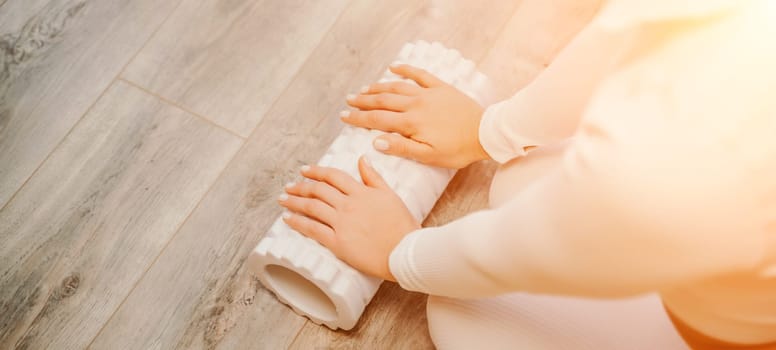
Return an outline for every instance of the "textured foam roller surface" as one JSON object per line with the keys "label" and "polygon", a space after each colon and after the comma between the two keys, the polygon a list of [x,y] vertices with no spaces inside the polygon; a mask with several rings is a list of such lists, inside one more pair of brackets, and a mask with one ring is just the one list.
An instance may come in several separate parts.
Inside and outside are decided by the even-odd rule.
{"label": "textured foam roller surface", "polygon": [[[290,306],[294,311],[330,328],[352,329],[381,284],[381,280],[362,274],[338,259],[324,247],[292,230],[279,217],[248,258],[249,270],[284,303]],[[319,160],[318,165],[337,168],[345,171],[360,181],[360,176],[357,169],[357,159],[365,153],[376,169],[404,202],[417,220],[422,221],[433,207],[454,174],[454,170],[432,167],[409,160],[383,154],[372,149],[372,141],[383,132],[346,126],[333,142],[323,157]],[[487,78],[475,69],[475,63],[462,57],[457,50],[449,49],[436,42],[417,41],[403,45],[398,57],[398,61],[425,69],[484,105],[488,94]],[[402,80],[387,69],[379,81],[383,82]]]}

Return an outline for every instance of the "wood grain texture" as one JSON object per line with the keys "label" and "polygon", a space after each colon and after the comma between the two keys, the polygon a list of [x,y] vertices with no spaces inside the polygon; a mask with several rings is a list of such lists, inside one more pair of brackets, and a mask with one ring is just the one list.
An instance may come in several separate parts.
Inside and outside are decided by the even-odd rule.
{"label": "wood grain texture", "polygon": [[[420,38],[440,41],[446,45],[460,50],[467,57],[479,62],[496,39],[517,4],[513,1],[492,1],[487,8],[475,1],[439,2],[408,1],[383,4],[362,4],[351,18],[347,12],[340,21],[352,24],[334,27],[330,36],[340,38],[346,36],[338,33],[338,29],[362,31],[354,25],[365,16],[361,11],[373,11],[397,16],[384,18],[387,28],[380,28],[374,21],[368,24],[373,32],[387,34],[380,44],[395,51],[380,50],[385,53],[376,60],[364,59],[364,68],[384,68],[395,56],[398,49],[404,42]],[[416,349],[433,348],[427,329],[425,310],[426,295],[405,291],[394,283],[384,283],[355,328],[349,331],[334,331],[307,321],[289,348],[294,349]],[[461,171],[453,180],[423,225],[437,225],[448,222],[469,212],[487,207],[488,186],[496,167],[493,162],[481,162]],[[223,349],[251,347],[250,339],[244,335],[255,327],[249,323],[239,323],[225,339]],[[339,130],[339,121],[335,118],[325,118],[322,125],[332,125],[317,132],[328,136],[328,142],[319,145],[319,151],[311,161],[317,160],[337,133],[328,130]],[[371,34],[370,29],[364,29],[364,34]],[[472,34],[473,29],[477,29],[477,35]]]}
{"label": "wood grain texture", "polygon": [[[594,16],[600,2],[595,0],[572,4],[569,0],[546,1],[522,1],[501,33],[479,65],[481,71],[488,72],[502,98],[506,98],[529,82],[545,68],[558,52]],[[355,329],[349,332],[335,332],[308,322],[290,347],[296,349],[326,348],[339,349],[383,348],[388,349],[412,349],[433,348],[427,330],[425,311],[425,296],[401,290],[395,283],[384,283]],[[473,164],[457,173],[425,221],[423,226],[437,226],[442,225],[475,211],[488,208],[489,186],[497,167],[493,161],[484,161]]]}
{"label": "wood grain texture", "polygon": [[83,115],[175,6],[178,1],[132,0],[8,0],[0,3],[0,209],[8,201]]}
{"label": "wood grain texture", "polygon": [[[318,159],[342,127],[336,113],[345,107],[344,96],[380,76],[404,42],[418,38],[438,39],[476,59],[481,58],[509,17],[513,4],[503,0],[484,10],[477,1],[449,2],[440,3],[410,0],[387,2],[374,0],[353,2],[334,25],[260,124],[217,183],[95,341],[93,347],[100,350],[121,342],[128,349],[161,348],[239,348],[274,349],[288,347],[306,320],[280,303],[267,291],[249,277],[243,269],[243,261],[281,211],[275,200],[285,183],[295,178],[299,166]],[[417,325],[410,331],[420,337],[409,340],[399,335],[396,339],[428,345],[421,295],[401,296],[408,303],[396,304],[385,303],[387,310],[378,309],[368,331],[353,335],[357,340],[339,341],[340,333],[324,334],[315,340],[323,344],[330,342],[369,342],[381,325],[391,321],[398,334],[405,334],[409,325]],[[388,317],[392,310],[416,310]],[[479,36],[472,36],[470,26],[477,26]],[[385,14],[380,20],[370,16],[375,13]],[[395,289],[389,295],[405,293]],[[409,316],[413,323],[404,323]]]}
{"label": "wood grain texture", "polygon": [[390,282],[384,282],[355,328],[349,331],[343,331],[333,332],[327,328],[308,321],[291,346],[290,349],[417,349],[433,349],[433,344],[428,334],[426,312],[426,303],[427,295],[418,293],[409,292],[401,288],[398,284]]}
{"label": "wood grain texture", "polygon": [[604,0],[524,0],[514,13],[506,27],[481,65],[483,71],[495,82],[501,98],[508,98],[531,81],[540,72],[549,65],[554,58],[595,15],[602,4]]}
{"label": "wood grain texture", "polygon": [[[243,262],[281,210],[274,201],[283,184],[296,178],[298,166],[316,161],[343,127],[335,115],[345,107],[343,96],[378,78],[404,42],[417,39],[438,40],[480,62],[480,68],[496,80],[504,97],[529,82],[592,15],[600,0],[494,1],[485,6],[479,1],[402,0],[389,2],[373,0],[354,1],[184,0],[167,22],[123,73],[130,85],[115,76],[180,1],[0,0],[0,313],[0,348],[191,349],[432,348],[425,317],[425,297],[385,282],[354,331],[336,333],[305,320],[280,303],[243,269]],[[487,206],[488,186],[497,165],[482,161],[458,173],[424,224],[428,226],[440,225]],[[170,105],[179,105],[228,129],[230,133]],[[102,92],[99,102],[78,122]],[[249,137],[247,143],[231,133]]]}
{"label": "wood grain texture", "polygon": [[202,120],[170,107],[126,84],[119,82],[111,87],[10,203],[0,213],[0,308],[0,344],[25,349],[65,349],[86,347],[148,268],[238,149],[243,140]]}
{"label": "wood grain texture", "polygon": [[258,0],[185,0],[148,45],[127,68],[122,76],[242,136],[248,136],[293,77],[347,4],[349,0]]}
{"label": "wood grain texture", "polygon": [[[308,321],[292,343],[291,349],[430,349],[434,347],[428,332],[426,313],[426,295],[405,291],[395,283],[384,282],[357,325],[355,329],[345,332],[341,331],[335,332]],[[488,208],[488,191],[491,180],[497,166],[494,162],[485,161],[473,164],[457,173],[423,224],[424,227],[443,225],[474,211]]]}
{"label": "wood grain texture", "polygon": [[[335,332],[308,321],[290,348],[297,349],[322,348],[343,349],[377,348],[394,349],[414,349],[433,348],[427,329],[425,310],[426,295],[404,291],[395,283],[384,283],[362,317],[356,328],[347,332]],[[489,9],[475,3],[456,2],[443,11],[440,4],[431,2],[423,13],[437,14],[437,21],[432,22],[439,29],[422,28],[429,25],[427,19],[420,16],[417,26],[426,30],[440,30],[440,33],[431,34],[430,38],[437,39],[442,31],[449,31],[453,28],[461,30],[460,36],[441,41],[452,47],[461,48],[465,56],[479,62],[496,40],[493,34],[501,32],[504,23],[513,13],[515,2],[492,2]],[[496,166],[493,162],[478,162],[457,173],[425,221],[423,226],[438,226],[453,220],[473,211],[487,208],[488,188]],[[477,28],[477,35],[465,32]],[[419,32],[419,37],[429,37]]]}

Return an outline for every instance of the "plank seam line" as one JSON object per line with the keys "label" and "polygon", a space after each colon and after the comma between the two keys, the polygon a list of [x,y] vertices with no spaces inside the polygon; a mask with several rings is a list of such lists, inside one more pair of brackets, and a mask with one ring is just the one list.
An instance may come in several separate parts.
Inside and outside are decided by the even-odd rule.
{"label": "plank seam line", "polygon": [[[522,3],[522,2],[514,6],[512,10],[512,15],[506,18],[506,19],[497,33],[498,33],[494,38],[493,43],[482,53],[479,56],[476,60],[479,66],[488,55],[495,45],[498,40],[503,34],[515,13]],[[293,348],[295,344],[299,338],[306,327],[311,323],[309,319],[305,319],[305,323],[302,324],[293,339],[289,344],[288,348]],[[383,41],[387,38],[384,37],[379,40]],[[482,190],[481,189],[476,192],[481,194]],[[335,23],[339,22],[339,17]],[[290,80],[293,82],[296,78]],[[272,111],[271,107],[268,111]],[[471,201],[468,205],[471,206]],[[334,26],[332,24],[332,29]]]}
{"label": "plank seam line", "polygon": [[[121,76],[126,69],[145,48],[178,9],[184,0],[179,0],[176,5],[154,30],[143,44],[122,67],[103,93],[106,91],[119,80]],[[86,348],[89,349],[102,332],[107,325],[124,303],[134,289],[138,282],[136,282],[127,294],[116,307],[111,314],[105,321],[89,342]],[[148,270],[146,270],[138,280],[139,282],[144,277]],[[96,103],[102,96],[94,101]]]}
{"label": "plank seam line", "polygon": [[[188,221],[192,214],[196,212],[218,182],[237,156],[244,150],[248,142],[244,142],[227,163],[208,189],[202,196],[196,205],[181,222],[175,230],[174,233],[165,244],[143,274],[135,283],[118,306],[114,310],[110,317],[106,320],[87,346],[88,350],[99,337],[105,328],[115,316],[150,270],[156,263],[166,250],[171,242],[176,238],[181,229]],[[335,25],[340,22],[342,16],[353,1],[348,1],[348,3],[339,14],[337,18],[327,30],[327,34],[323,35],[314,49],[310,51],[310,54],[272,104],[265,114],[270,113],[274,108],[293,82],[297,80],[303,69],[312,58],[314,52],[316,52],[328,34]],[[116,80],[121,80],[133,86],[143,89],[135,84],[121,77],[126,68],[145,47],[176,11],[183,1],[181,0],[167,17],[130,61],[125,66],[116,78]],[[239,137],[244,140],[250,139],[259,129],[261,122],[256,125],[247,138]],[[303,324],[299,329],[297,336],[301,332]],[[186,110],[176,106],[182,110]]]}
{"label": "plank seam line", "polygon": [[[109,82],[103,90],[94,100],[56,145],[38,165],[32,173],[25,180],[9,198],[7,202],[0,207],[0,212],[2,212],[14,199],[17,195],[38,172],[43,166],[68,138],[71,134],[83,120],[93,109],[100,100],[104,97],[107,92],[117,81],[118,74]],[[136,53],[127,61],[119,72],[119,75],[128,66],[156,33],[180,4],[180,1],[164,21],[152,33],[146,41]],[[32,325],[31,323],[19,338],[22,339],[26,337]],[[94,337],[87,346],[87,349],[94,340]],[[47,298],[53,293],[53,289],[49,294]],[[100,330],[104,327],[104,323]]]}
{"label": "plank seam line", "polygon": [[153,260],[129,290],[129,291],[118,306],[114,310],[109,318],[105,322],[101,328],[93,338],[86,349],[90,348],[93,343],[102,333],[105,328],[110,322],[125,303],[127,299],[131,296],[136,288],[159,259],[170,244],[177,236],[181,229],[192,215],[199,209],[202,203],[222,177],[228,165],[232,163],[244,146],[246,144],[244,143],[232,156],[221,171],[208,188],[206,192],[202,195],[197,203],[181,222],[177,226],[170,237]]}
{"label": "plank seam line", "polygon": [[310,320],[306,318],[305,317],[305,322],[302,324],[292,340],[288,345],[287,349],[293,348],[293,347],[297,340],[300,336],[303,331],[310,322]]}
{"label": "plank seam line", "polygon": [[321,38],[305,60],[300,66],[300,68],[295,72],[293,77],[288,82],[266,111],[260,120],[254,127],[247,139],[251,139],[258,129],[262,129],[258,127],[263,124],[268,114],[274,111],[275,107],[286,93],[291,85],[297,80],[301,73],[311,60],[315,53],[321,46],[323,42],[332,30],[341,20],[345,12],[349,9],[353,2],[352,0],[349,0],[347,5],[343,7],[337,17],[327,29],[326,34],[322,35]]}
{"label": "plank seam line", "polygon": [[180,110],[197,118],[212,126],[244,141],[246,140],[246,138],[227,128],[218,124],[204,116],[186,108],[185,107],[154,92],[124,77],[119,76],[117,80],[125,83],[137,89],[146,94],[156,98],[162,102],[170,106]]}

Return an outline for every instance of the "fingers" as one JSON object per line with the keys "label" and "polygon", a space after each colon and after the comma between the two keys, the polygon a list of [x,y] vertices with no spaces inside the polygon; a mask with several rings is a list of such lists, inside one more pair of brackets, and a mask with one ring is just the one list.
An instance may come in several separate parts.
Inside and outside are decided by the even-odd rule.
{"label": "fingers", "polygon": [[384,180],[380,174],[374,169],[368,159],[364,156],[359,158],[358,167],[362,180],[368,186],[376,188],[389,188],[388,184]]}
{"label": "fingers", "polygon": [[422,87],[429,88],[446,84],[443,81],[425,70],[412,66],[404,64],[399,64],[397,65],[391,65],[389,68],[392,72],[401,76],[412,80]]}
{"label": "fingers", "polygon": [[358,95],[348,95],[347,102],[350,106],[363,110],[378,110],[376,109],[398,112],[406,111],[414,99],[413,97],[388,93],[379,93],[366,95],[362,94]]}
{"label": "fingers", "polygon": [[344,200],[344,196],[341,192],[325,182],[313,181],[315,182],[307,182],[291,183],[287,184],[285,189],[287,193],[295,196],[320,199],[329,205],[336,208]]}
{"label": "fingers", "polygon": [[385,134],[375,139],[373,145],[377,150],[387,154],[389,154],[411,159],[417,160],[421,162],[427,163],[430,156],[433,150],[429,145],[409,139],[400,135],[392,134]]}
{"label": "fingers", "polygon": [[375,129],[390,132],[395,132],[408,136],[413,134],[412,126],[408,118],[407,118],[400,113],[380,110],[374,110],[370,111],[346,111],[340,114],[344,122],[354,126],[371,129]]}
{"label": "fingers", "polygon": [[322,201],[318,199],[308,198],[284,194],[281,194],[278,200],[280,205],[294,212],[302,214],[306,216],[317,220],[331,227],[336,217],[336,213],[335,209]]}
{"label": "fingers", "polygon": [[333,251],[333,246],[335,239],[334,230],[330,227],[307,217],[301,215],[289,213],[285,213],[283,216],[283,221],[293,229],[302,234],[313,239]]}
{"label": "fingers", "polygon": [[416,85],[401,81],[395,81],[397,82],[376,83],[362,89],[361,94],[370,94],[389,93],[408,96],[413,96],[419,94],[422,90],[422,88]]}
{"label": "fingers", "polygon": [[338,169],[311,165],[313,166],[303,166],[301,173],[304,177],[314,180],[324,182],[332,186],[336,189],[345,194],[350,194],[364,186],[358,182],[348,174]]}

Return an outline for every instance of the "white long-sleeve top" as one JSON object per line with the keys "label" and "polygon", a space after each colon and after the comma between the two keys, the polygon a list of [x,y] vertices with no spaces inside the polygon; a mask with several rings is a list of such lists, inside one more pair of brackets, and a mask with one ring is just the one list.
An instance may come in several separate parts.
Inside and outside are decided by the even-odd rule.
{"label": "white long-sleeve top", "polygon": [[776,341],[776,0],[739,0],[653,1],[618,0],[610,2],[593,21],[534,82],[511,98],[486,109],[480,127],[481,144],[494,160],[502,163],[525,154],[525,148],[573,138],[558,168],[529,186],[497,209],[479,211],[439,227],[423,228],[406,236],[390,255],[390,270],[404,289],[460,298],[484,297],[516,291],[595,297],[622,297],[658,290],[668,308],[692,328],[726,341],[744,343]]}

